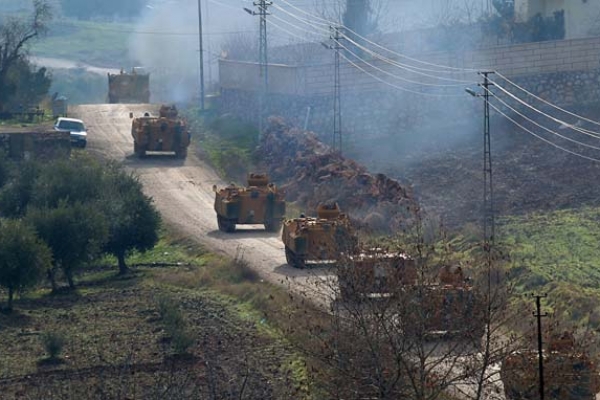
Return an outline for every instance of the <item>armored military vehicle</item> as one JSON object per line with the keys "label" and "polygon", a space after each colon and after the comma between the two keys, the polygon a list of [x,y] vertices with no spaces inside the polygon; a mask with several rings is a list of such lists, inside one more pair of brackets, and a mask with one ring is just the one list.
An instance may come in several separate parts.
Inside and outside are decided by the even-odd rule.
{"label": "armored military vehicle", "polygon": [[133,112],[129,115],[133,119],[131,132],[134,142],[134,152],[138,157],[142,157],[146,156],[148,152],[170,152],[181,158],[187,157],[187,149],[190,143],[190,135],[185,121],[178,117],[177,107],[173,106],[162,105],[160,109],[158,117],[146,113],[142,116],[134,118]]}
{"label": "armored military vehicle", "polygon": [[214,208],[217,214],[218,229],[224,232],[234,232],[238,224],[257,224],[264,225],[266,231],[277,232],[281,229],[282,221],[285,215],[286,209],[284,194],[275,184],[269,182],[269,175],[250,173],[247,179],[247,187],[232,185],[219,189],[214,185],[215,199]]}
{"label": "armored military vehicle", "polygon": [[351,253],[355,251],[358,241],[356,233],[347,215],[341,212],[337,203],[333,204],[322,204],[317,207],[317,217],[300,216],[300,218],[285,220],[282,235],[282,240],[285,245],[286,259],[289,265],[296,268],[304,268],[307,262],[319,263],[330,262],[337,262],[343,253]]}
{"label": "armored military vehicle", "polygon": [[130,74],[122,70],[117,74],[108,74],[108,83],[109,87],[108,96],[108,102],[112,104],[115,103],[150,103],[149,75],[139,68],[133,68]]}
{"label": "armored military vehicle", "polygon": [[[596,365],[587,354],[575,349],[573,336],[569,331],[551,337],[547,349],[543,351],[544,380],[545,384],[544,398],[550,400],[596,400],[596,394],[600,391],[600,378]],[[537,350],[528,349],[526,350],[513,352],[504,361],[501,368],[501,376],[507,400],[539,400],[539,355]]]}

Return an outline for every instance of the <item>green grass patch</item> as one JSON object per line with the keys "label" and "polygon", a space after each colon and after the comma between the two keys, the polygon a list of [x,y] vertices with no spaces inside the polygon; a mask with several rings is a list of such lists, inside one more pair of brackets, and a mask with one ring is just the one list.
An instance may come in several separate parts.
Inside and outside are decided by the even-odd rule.
{"label": "green grass patch", "polygon": [[186,111],[186,117],[190,123],[191,131],[200,133],[198,143],[200,152],[204,154],[214,168],[222,177],[245,185],[247,173],[253,171],[256,165],[254,157],[254,151],[258,145],[259,135],[257,129],[250,124],[242,121],[238,118],[230,115],[226,115],[213,119],[204,119],[196,109]]}
{"label": "green grass patch", "polygon": [[[600,328],[600,255],[600,230],[598,226],[600,219],[600,208],[587,208],[560,210],[547,213],[536,213],[520,216],[503,217],[497,221],[496,241],[501,253],[500,263],[504,265],[515,288],[516,295],[521,296],[521,301],[533,301],[528,296],[533,293],[540,294],[547,293],[548,297],[545,302],[545,310],[554,314],[556,320],[570,324],[587,325],[593,328]],[[457,261],[470,263],[475,269],[482,258],[481,247],[471,245],[478,242],[474,228],[466,228],[465,234],[456,236],[449,241],[450,247],[454,250],[452,257]]]}
{"label": "green grass patch", "polygon": [[133,24],[115,23],[107,23],[66,19],[57,19],[49,24],[49,31],[47,36],[42,38],[31,46],[31,53],[36,56],[65,59],[97,66],[118,68],[130,64],[129,53],[129,38],[135,27]]}

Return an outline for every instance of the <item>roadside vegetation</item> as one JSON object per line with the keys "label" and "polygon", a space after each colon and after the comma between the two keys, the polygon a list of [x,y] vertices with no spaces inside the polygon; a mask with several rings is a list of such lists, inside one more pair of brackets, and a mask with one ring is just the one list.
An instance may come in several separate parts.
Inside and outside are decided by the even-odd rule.
{"label": "roadside vegetation", "polygon": [[110,256],[97,259],[90,267],[80,272],[78,290],[54,295],[48,285],[23,293],[16,301],[16,313],[0,316],[1,338],[0,387],[6,399],[37,399],[49,392],[58,399],[91,398],[102,392],[105,398],[182,399],[215,398],[284,398],[309,399],[306,365],[279,327],[290,323],[273,311],[290,304],[289,295],[283,290],[263,282],[244,264],[243,259],[231,260],[215,256],[172,230],[165,230],[155,248],[145,253],[132,253],[128,260],[133,269],[128,275],[118,275],[114,267],[116,259]]}
{"label": "roadside vegetation", "polygon": [[[6,231],[0,241],[0,252],[14,253],[31,251],[29,263],[22,257],[5,259],[1,273],[10,273],[10,279],[1,282],[9,291],[9,310],[12,305],[12,293],[33,286],[45,275],[55,292],[59,291],[58,277],[63,277],[71,290],[75,288],[75,276],[78,271],[85,268],[104,252],[117,256],[120,275],[129,272],[125,260],[126,255],[133,250],[144,251],[152,248],[157,241],[160,218],[149,197],[144,195],[138,179],[115,164],[102,165],[82,153],[75,153],[71,159],[54,161],[44,164],[34,162],[12,163],[6,160],[1,161],[4,178],[0,190],[0,224],[15,228]],[[46,256],[49,248],[52,257]],[[40,240],[43,244],[32,246]]]}
{"label": "roadside vegetation", "polygon": [[199,152],[204,155],[218,173],[226,179],[245,185],[246,181],[246,175],[249,171],[253,171],[257,163],[254,153],[259,143],[259,134],[257,129],[251,124],[231,115],[225,115],[213,118],[202,116],[198,109],[190,109],[185,111],[185,117],[190,121],[190,129],[194,132],[201,132],[200,139],[196,141]]}

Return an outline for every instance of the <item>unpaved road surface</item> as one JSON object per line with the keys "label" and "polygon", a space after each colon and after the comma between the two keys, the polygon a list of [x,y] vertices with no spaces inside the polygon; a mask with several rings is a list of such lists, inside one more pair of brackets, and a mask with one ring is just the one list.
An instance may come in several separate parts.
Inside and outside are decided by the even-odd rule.
{"label": "unpaved road surface", "polygon": [[186,160],[180,160],[168,155],[151,155],[141,160],[133,155],[130,112],[140,116],[147,111],[157,115],[158,105],[101,104],[75,106],[70,108],[70,116],[82,119],[88,126],[88,151],[121,162],[139,175],[146,194],[152,197],[165,222],[187,236],[215,251],[232,257],[241,256],[264,279],[277,284],[290,285],[291,289],[299,291],[313,287],[311,283],[317,275],[325,272],[316,270],[296,270],[286,264],[284,249],[279,233],[265,233],[261,226],[238,226],[236,233],[226,234],[218,230],[215,212],[213,208],[214,198],[213,185],[222,186],[226,184],[216,174],[211,167],[190,152]]}

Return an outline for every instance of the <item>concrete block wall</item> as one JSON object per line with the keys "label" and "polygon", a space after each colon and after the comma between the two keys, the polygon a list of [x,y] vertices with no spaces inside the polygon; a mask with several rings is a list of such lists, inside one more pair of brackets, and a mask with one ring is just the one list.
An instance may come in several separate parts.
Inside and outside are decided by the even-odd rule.
{"label": "concrete block wall", "polygon": [[[443,88],[418,85],[395,79],[385,73],[400,75],[406,79],[425,83],[452,84],[451,82],[435,80],[419,74],[405,74],[381,60],[369,60],[370,65],[362,63],[357,65],[377,77],[405,90],[398,90],[375,79],[347,63],[341,64],[343,129],[352,134],[376,137],[423,127],[430,124],[467,118],[480,103],[474,101],[463,91],[466,86],[473,86],[482,79],[475,72],[437,75],[471,82]],[[591,104],[600,102],[600,38],[561,41],[502,46],[459,54],[442,53],[430,54],[415,57],[428,63],[480,70],[497,70],[525,88],[558,105]],[[299,126],[303,126],[307,108],[312,108],[309,129],[323,133],[325,139],[333,128],[333,77],[334,69],[332,64],[301,66],[269,66],[269,112],[283,116]],[[256,64],[221,60],[221,109],[236,114],[249,121],[255,121],[257,113],[258,68]],[[436,70],[435,65],[419,64],[422,69]],[[426,92],[425,97],[411,92]]]}

